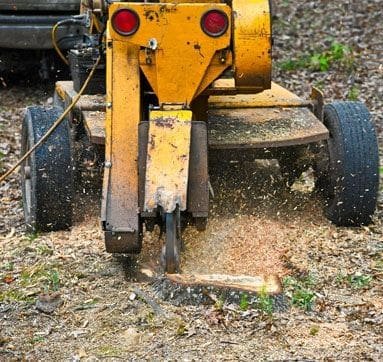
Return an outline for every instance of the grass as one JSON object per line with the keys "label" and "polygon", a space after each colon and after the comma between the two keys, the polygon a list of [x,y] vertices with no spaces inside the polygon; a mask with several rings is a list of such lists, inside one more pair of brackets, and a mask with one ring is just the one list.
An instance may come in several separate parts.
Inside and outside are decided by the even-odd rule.
{"label": "grass", "polygon": [[257,305],[260,310],[266,314],[271,315],[273,312],[274,311],[273,300],[271,296],[267,294],[266,289],[264,286],[259,293],[257,301]]}
{"label": "grass", "polygon": [[4,264],[3,264],[1,269],[3,269],[5,271],[13,271],[14,269],[14,263],[12,262],[8,262]]}
{"label": "grass", "polygon": [[[0,302],[6,301],[7,302],[34,302],[35,298],[31,295],[31,288],[32,288],[46,292],[53,291],[58,291],[60,287],[60,276],[58,271],[54,266],[47,264],[43,264],[39,263],[23,269],[18,276],[12,276],[12,283],[9,283],[8,287],[0,291]],[[13,263],[8,263],[3,266],[3,270],[13,271]]]}
{"label": "grass", "polygon": [[37,253],[40,255],[46,255],[48,256],[53,255],[53,250],[49,247],[45,245],[38,245],[36,248]]}
{"label": "grass", "polygon": [[176,334],[178,336],[182,336],[186,333],[187,329],[187,327],[184,321],[183,320],[179,320],[177,321]]}
{"label": "grass", "polygon": [[350,101],[356,101],[360,98],[359,97],[360,92],[358,87],[354,85],[349,90],[347,95],[347,99]]}
{"label": "grass", "polygon": [[101,345],[98,349],[98,353],[102,355],[102,357],[116,357],[120,356],[123,352],[120,348],[114,346],[108,345]]}
{"label": "grass", "polygon": [[22,302],[33,303],[36,299],[32,297],[27,295],[21,291],[17,289],[10,289],[0,293],[0,303],[5,302]]}
{"label": "grass", "polygon": [[39,233],[35,231],[36,232],[32,232],[25,235],[25,238],[30,241],[34,241],[34,240],[38,239],[39,235]]}
{"label": "grass", "polygon": [[31,343],[32,345],[40,343],[45,341],[45,338],[41,336],[37,336],[33,337],[30,341],[30,345]]}
{"label": "grass", "polygon": [[315,300],[315,294],[312,289],[316,283],[314,276],[310,274],[306,275],[306,276],[299,278],[288,276],[283,279],[283,284],[286,291],[286,294],[290,299],[292,305],[298,307],[307,311],[311,311],[313,307]]}
{"label": "grass", "polygon": [[45,292],[50,291],[58,291],[60,286],[60,279],[59,272],[53,267],[49,265],[43,264],[38,264],[30,268],[23,269],[20,275],[20,282],[21,286],[26,287],[31,285],[38,284],[42,285],[45,291]]}
{"label": "grass", "polygon": [[319,330],[320,329],[318,325],[312,325],[310,328],[310,332],[309,332],[311,336],[314,336],[318,334]]}
{"label": "grass", "polygon": [[372,275],[367,274],[357,273],[347,275],[340,273],[336,276],[335,281],[337,285],[344,285],[344,284],[352,288],[353,289],[361,289],[369,287],[373,279]]}
{"label": "grass", "polygon": [[292,305],[299,307],[307,311],[308,311],[312,310],[315,294],[311,291],[307,289],[301,288],[297,288],[297,289],[292,295],[291,301]]}
{"label": "grass", "polygon": [[54,270],[49,271],[47,275],[48,277],[48,281],[50,284],[52,290],[57,291],[59,290],[60,284],[60,279],[58,271],[54,269]]}
{"label": "grass", "polygon": [[240,298],[239,306],[242,311],[244,311],[248,310],[249,306],[249,299],[247,294],[245,293],[243,293]]}
{"label": "grass", "polygon": [[340,65],[344,68],[349,71],[353,70],[355,64],[353,53],[351,48],[335,41],[331,43],[330,48],[319,50],[311,54],[303,54],[295,59],[290,59],[279,63],[279,67],[284,71],[293,71],[299,69],[309,69],[313,71],[328,72],[334,65]]}
{"label": "grass", "polygon": [[150,310],[146,313],[145,318],[145,320],[147,324],[152,325],[154,323],[155,319],[155,313],[151,310]]}
{"label": "grass", "polygon": [[223,309],[225,302],[225,300],[222,295],[221,297],[217,299],[214,305],[215,309],[218,311],[223,311]]}
{"label": "grass", "polygon": [[[5,156],[3,152],[0,151],[0,171],[2,172],[4,171],[2,171],[4,167],[3,164],[3,160]],[[1,131],[1,127],[0,129]]]}
{"label": "grass", "polygon": [[371,275],[365,274],[353,274],[355,275],[350,275],[347,277],[347,281],[350,286],[354,289],[360,289],[368,287],[373,279]]}
{"label": "grass", "polygon": [[314,82],[314,87],[320,90],[321,91],[323,91],[325,86],[325,82],[323,80],[319,80]]}

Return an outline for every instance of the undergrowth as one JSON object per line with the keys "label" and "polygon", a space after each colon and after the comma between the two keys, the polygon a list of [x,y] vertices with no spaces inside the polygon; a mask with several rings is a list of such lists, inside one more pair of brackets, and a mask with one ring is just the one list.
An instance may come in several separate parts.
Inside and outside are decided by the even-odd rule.
{"label": "undergrowth", "polygon": [[349,72],[355,69],[355,58],[352,50],[349,46],[333,41],[329,48],[319,50],[310,54],[302,54],[294,59],[290,59],[283,61],[278,64],[282,71],[293,71],[299,69],[308,69],[315,71],[325,72],[330,70],[334,65],[339,65]]}
{"label": "undergrowth", "polygon": [[299,278],[288,276],[283,279],[283,284],[286,296],[289,298],[292,305],[298,307],[307,311],[311,311],[314,305],[315,299],[315,294],[313,288],[315,285],[315,279],[310,273],[309,275]]}

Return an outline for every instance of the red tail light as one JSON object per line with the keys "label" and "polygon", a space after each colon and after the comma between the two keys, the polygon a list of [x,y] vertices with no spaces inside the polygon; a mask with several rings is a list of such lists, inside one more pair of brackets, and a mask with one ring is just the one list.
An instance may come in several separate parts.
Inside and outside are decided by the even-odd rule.
{"label": "red tail light", "polygon": [[217,37],[223,35],[226,31],[228,27],[228,19],[227,15],[223,12],[219,10],[210,10],[204,14],[201,20],[201,26],[203,31],[208,35],[213,37]]}
{"label": "red tail light", "polygon": [[112,19],[112,25],[115,31],[121,35],[127,36],[132,35],[138,30],[139,24],[139,18],[136,12],[132,10],[128,9],[120,9],[113,14]]}

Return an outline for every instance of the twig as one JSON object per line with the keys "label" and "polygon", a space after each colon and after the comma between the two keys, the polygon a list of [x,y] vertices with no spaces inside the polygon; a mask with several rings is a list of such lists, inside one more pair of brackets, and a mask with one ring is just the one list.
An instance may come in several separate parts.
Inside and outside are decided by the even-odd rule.
{"label": "twig", "polygon": [[147,351],[146,351],[142,357],[143,358],[144,358],[148,355],[154,350],[158,348],[160,348],[164,345],[163,342],[159,342],[157,343],[151,348]]}
{"label": "twig", "polygon": [[157,303],[143,291],[136,287],[133,290],[138,296],[141,299],[150,306],[157,315],[165,315],[165,313],[158,303]]}
{"label": "twig", "polygon": [[236,342],[224,340],[221,340],[220,343],[230,344],[234,345],[238,345],[240,343]]}

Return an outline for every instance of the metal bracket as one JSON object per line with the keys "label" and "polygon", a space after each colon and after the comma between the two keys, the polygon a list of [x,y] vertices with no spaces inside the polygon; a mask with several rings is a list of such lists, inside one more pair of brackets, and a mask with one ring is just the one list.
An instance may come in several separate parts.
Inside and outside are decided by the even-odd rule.
{"label": "metal bracket", "polygon": [[145,194],[144,211],[152,211],[159,206],[163,207],[164,212],[169,213],[173,212],[178,204],[181,210],[185,210],[187,206],[187,191],[190,149],[192,112],[184,110],[169,110],[165,111],[151,111],[150,115],[145,178]]}

